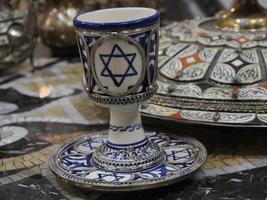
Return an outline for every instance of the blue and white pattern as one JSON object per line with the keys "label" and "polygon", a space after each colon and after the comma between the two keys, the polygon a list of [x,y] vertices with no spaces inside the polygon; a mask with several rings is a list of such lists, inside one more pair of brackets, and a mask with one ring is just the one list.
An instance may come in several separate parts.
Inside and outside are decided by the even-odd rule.
{"label": "blue and white pattern", "polygon": [[[145,62],[147,66],[142,66],[142,62],[140,64],[141,56],[139,51],[134,51],[130,52],[124,50],[120,42],[113,44],[111,49],[107,52],[98,54],[99,59],[96,59],[96,66],[97,78],[92,73],[91,58],[89,58],[93,46],[97,41],[101,39],[101,36],[82,36],[78,37],[78,44],[80,52],[81,58],[85,73],[86,81],[88,85],[90,90],[90,94],[105,95],[109,95],[101,89],[97,83],[96,78],[103,80],[102,78],[106,78],[112,80],[107,84],[102,86],[108,91],[115,92],[117,90],[121,90],[123,85],[127,83],[124,90],[125,92],[130,90],[137,82],[133,82],[134,78],[138,79],[141,78],[140,87],[128,95],[140,94],[147,93],[150,89],[148,87],[155,83],[157,72],[157,59],[158,37],[158,33],[157,29],[153,30],[147,30],[143,32],[129,35],[127,36],[136,41],[145,54]],[[114,66],[114,63],[119,59],[125,62],[125,66]],[[112,89],[110,85],[114,85],[118,89]],[[141,77],[142,70],[145,69],[144,75]],[[116,71],[120,68],[119,72]]]}
{"label": "blue and white pattern", "polygon": [[142,128],[143,128],[143,127],[142,123],[138,124],[137,124],[124,127],[122,126],[111,125],[110,124],[109,129],[113,131],[124,132],[132,132],[136,130],[138,130]]}
{"label": "blue and white pattern", "polygon": [[[133,65],[133,62],[136,57],[136,53],[125,53],[121,47],[119,45],[115,44],[112,49],[112,50],[110,54],[100,54],[100,58],[104,66],[103,71],[102,69],[101,75],[105,77],[110,77],[113,81],[113,82],[116,87],[120,87],[123,82],[125,79],[126,78],[130,76],[135,76],[138,74]],[[118,58],[122,59],[126,61],[126,66],[122,66],[120,67],[124,68],[122,73],[114,73],[112,67],[113,66],[110,66],[111,61],[113,58],[118,59]],[[114,66],[117,67],[119,66]]]}
{"label": "blue and white pattern", "polygon": [[117,182],[124,182],[128,181],[132,179],[132,175],[130,174],[121,173],[111,172],[103,171],[99,170],[95,170],[88,173],[83,177],[87,178],[87,177],[89,178],[96,181]]}
{"label": "blue and white pattern", "polygon": [[85,37],[80,35],[78,36],[77,37],[77,42],[80,55],[80,57],[84,70],[86,83],[92,84],[92,80],[89,78],[91,77],[90,68],[89,50],[95,42],[100,37]]}
{"label": "blue and white pattern", "polygon": [[156,31],[153,33],[152,33],[150,46],[148,58],[149,58],[148,64],[149,66],[150,74],[154,76],[150,76],[151,78],[151,83],[154,83],[156,80],[157,75],[157,71],[158,67],[157,68],[158,56],[158,49],[157,45],[158,37],[158,32]]}
{"label": "blue and white pattern", "polygon": [[158,35],[160,16],[157,10],[146,8],[126,8],[127,12],[131,12],[140,11],[140,15],[145,14],[140,19],[137,15],[132,21],[123,11],[125,8],[114,8],[111,13],[109,9],[94,13],[98,16],[102,12],[113,18],[113,12],[117,12],[120,19],[110,23],[101,22],[97,21],[93,23],[88,22],[87,14],[84,13],[75,17],[73,21],[78,37],[78,43],[82,61],[85,71],[86,86],[89,96],[92,100],[102,104],[111,105],[118,105],[133,104],[148,100],[156,90],[157,86],[155,82],[157,73],[158,45]]}
{"label": "blue and white pattern", "polygon": [[148,143],[148,139],[146,138],[143,140],[139,141],[135,143],[129,144],[115,144],[108,141],[107,142],[107,146],[111,148],[110,151],[113,151],[117,149],[124,149],[128,147],[129,146],[133,147],[136,151],[144,151],[148,150],[146,148],[146,144]]}
{"label": "blue and white pattern", "polygon": [[[130,173],[125,172],[125,173],[113,171],[106,171],[95,165],[92,160],[92,156],[95,149],[107,141],[107,133],[105,130],[102,134],[86,137],[79,138],[63,145],[54,159],[51,160],[50,165],[53,171],[61,177],[64,178],[68,177],[68,180],[75,184],[88,184],[90,187],[105,188],[105,190],[115,190],[119,186],[121,192],[127,187],[131,187],[135,189],[139,189],[146,185],[146,187],[153,187],[157,184],[167,181],[173,182],[174,180],[179,181],[200,168],[205,162],[207,155],[206,151],[203,145],[194,139],[188,138],[183,138],[174,136],[170,136],[160,133],[147,133],[147,139],[151,142],[157,143],[164,152],[164,161],[160,164],[151,168]],[[89,150],[85,151],[86,146]]]}
{"label": "blue and white pattern", "polygon": [[177,172],[180,168],[178,168],[175,166],[164,164],[162,165],[161,165],[152,169],[148,170],[145,171],[140,173],[140,177],[144,179],[149,179],[151,180],[164,177],[164,176],[171,175]]}
{"label": "blue and white pattern", "polygon": [[[157,73],[157,64],[156,66],[157,61],[158,53],[157,55],[158,41],[158,32],[156,31],[152,33],[152,30],[150,30],[145,32],[131,35],[131,37],[135,39],[144,49],[146,53],[147,60],[148,70],[145,77],[146,77],[143,81],[139,89],[136,93],[138,93],[145,92],[147,87],[152,83],[155,81]],[[148,40],[151,39],[151,41],[149,45]],[[151,38],[149,37],[151,33]]]}

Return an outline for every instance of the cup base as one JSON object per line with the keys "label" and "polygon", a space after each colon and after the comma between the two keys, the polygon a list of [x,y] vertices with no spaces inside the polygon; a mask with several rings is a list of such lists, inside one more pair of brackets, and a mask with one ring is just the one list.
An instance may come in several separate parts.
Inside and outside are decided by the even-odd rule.
{"label": "cup base", "polygon": [[157,144],[152,142],[145,138],[144,140],[139,142],[139,144],[133,145],[114,146],[108,142],[102,145],[94,151],[92,160],[93,160],[94,165],[103,170],[115,172],[127,172],[129,173],[141,171],[160,165],[165,159],[164,153]]}
{"label": "cup base", "polygon": [[149,142],[158,145],[163,152],[164,158],[163,162],[157,164],[157,165],[147,169],[134,170],[125,172],[118,172],[102,168],[95,164],[93,160],[93,154],[99,147],[107,142],[108,135],[108,131],[98,131],[95,135],[84,136],[70,141],[63,144],[50,161],[49,165],[53,172],[63,181],[84,188],[105,191],[110,191],[115,192],[141,190],[159,187],[177,182],[189,177],[199,170],[204,163],[207,157],[207,153],[205,147],[198,141],[192,138],[187,138],[163,134],[165,133],[146,132],[146,136]]}

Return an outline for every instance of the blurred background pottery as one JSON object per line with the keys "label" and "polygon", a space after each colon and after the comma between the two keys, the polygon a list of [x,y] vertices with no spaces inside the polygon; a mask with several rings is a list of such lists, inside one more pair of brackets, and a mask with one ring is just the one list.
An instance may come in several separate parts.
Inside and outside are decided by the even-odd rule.
{"label": "blurred background pottery", "polygon": [[37,35],[36,26],[36,18],[32,1],[28,0],[15,0],[13,1],[3,1],[0,5],[0,58],[0,68],[2,68],[15,64],[19,63],[31,56],[34,48]]}
{"label": "blurred background pottery", "polygon": [[159,89],[150,101],[150,105],[143,107],[144,114],[176,121],[200,124],[204,124],[226,126],[267,126],[267,88],[266,82],[267,46],[266,40],[267,36],[267,20],[266,9],[259,1],[253,0],[237,1],[233,8],[214,17],[193,19],[180,22],[175,22],[161,29],[161,35],[159,51]]}
{"label": "blurred background pottery", "polygon": [[[101,0],[97,1],[85,0],[81,1],[73,0],[61,0],[53,1],[50,0],[43,2],[42,8],[43,10],[43,14],[40,21],[39,33],[42,40],[44,44],[52,48],[54,56],[78,56],[78,52],[76,47],[76,43],[75,34],[72,22],[73,17],[82,12],[115,7],[119,7],[138,6],[160,8],[163,4],[163,0],[157,1],[152,0],[146,1],[134,0],[136,1],[128,0],[124,1],[112,0]],[[162,13],[165,10],[161,9]]]}

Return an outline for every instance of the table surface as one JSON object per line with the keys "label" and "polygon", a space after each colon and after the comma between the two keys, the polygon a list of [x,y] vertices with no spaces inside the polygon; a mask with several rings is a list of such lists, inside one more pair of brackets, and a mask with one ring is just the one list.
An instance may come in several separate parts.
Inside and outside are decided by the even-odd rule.
{"label": "table surface", "polygon": [[73,186],[67,185],[57,180],[48,167],[47,161],[61,143],[72,138],[92,133],[96,130],[108,128],[108,110],[97,106],[90,102],[81,84],[82,68],[80,62],[52,60],[39,60],[39,66],[33,72],[27,63],[22,67],[16,67],[0,71],[0,135],[6,132],[19,133],[22,129],[28,133],[26,137],[14,143],[0,147],[0,199],[7,200],[11,199],[28,200],[58,200],[69,199],[73,200],[84,199],[104,200],[137,199],[167,200],[200,199],[210,200],[219,199],[223,200],[238,199],[267,199],[267,147],[266,132],[264,128],[238,128],[203,126],[188,124],[181,124],[149,118],[143,118],[144,126],[148,129],[195,137],[205,145],[208,151],[208,160],[201,170],[192,178],[160,189],[128,193],[103,193],[95,191],[86,191]]}

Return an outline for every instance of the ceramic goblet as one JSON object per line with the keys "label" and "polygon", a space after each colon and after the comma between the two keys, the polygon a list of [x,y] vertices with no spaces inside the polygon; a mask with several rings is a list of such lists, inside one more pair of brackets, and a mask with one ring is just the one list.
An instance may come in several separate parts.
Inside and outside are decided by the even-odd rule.
{"label": "ceramic goblet", "polygon": [[154,93],[157,88],[156,80],[157,70],[159,23],[159,12],[149,8],[115,8],[85,13],[77,16],[74,20],[81,60],[84,68],[84,82],[89,96],[93,101],[102,106],[110,107],[110,125],[108,131],[98,131],[96,135],[84,136],[65,143],[50,161],[50,166],[54,173],[66,181],[82,187],[108,191],[124,191],[144,189],[162,186],[184,178],[196,171],[204,162],[206,158],[206,151],[202,144],[193,139],[181,138],[164,134],[144,131],[139,111],[139,104],[149,99]]}
{"label": "ceramic goblet", "polygon": [[157,87],[156,81],[157,67],[157,55],[159,24],[159,12],[153,9],[145,8],[118,8],[116,9],[109,9],[92,12],[79,15],[74,19],[77,35],[81,58],[84,68],[86,86],[90,98],[97,103],[110,108],[110,118],[109,135],[107,143],[98,148],[93,155],[93,159],[94,163],[106,170],[114,170],[122,172],[129,172],[153,167],[163,161],[163,153],[157,145],[148,141],[145,135],[139,111],[139,104],[149,99],[153,94]]}

